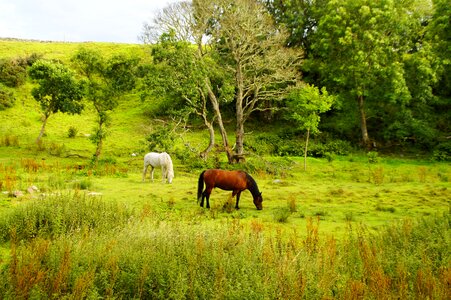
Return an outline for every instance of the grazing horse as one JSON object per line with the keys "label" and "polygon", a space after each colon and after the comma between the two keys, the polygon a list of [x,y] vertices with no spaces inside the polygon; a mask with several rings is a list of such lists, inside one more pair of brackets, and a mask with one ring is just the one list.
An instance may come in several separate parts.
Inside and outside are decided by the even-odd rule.
{"label": "grazing horse", "polygon": [[[253,202],[258,210],[262,210],[262,203],[263,199],[256,182],[250,175],[243,171],[228,171],[216,169],[208,169],[201,173],[198,180],[198,191],[197,196],[200,201],[200,206],[203,207],[205,197],[206,199],[206,207],[210,209],[209,200],[213,188],[217,187],[223,190],[232,190],[232,199],[236,194],[236,203],[235,208],[239,210],[239,201],[241,192],[247,189],[250,191],[253,197]],[[206,188],[202,193],[205,182]]]}
{"label": "grazing horse", "polygon": [[144,166],[142,180],[144,182],[148,166],[151,166],[151,179],[153,182],[154,167],[161,167],[162,171],[162,179],[164,184],[166,177],[168,182],[168,183],[172,183],[174,176],[173,166],[172,161],[170,157],[166,152],[158,153],[154,152],[150,152],[144,156]]}

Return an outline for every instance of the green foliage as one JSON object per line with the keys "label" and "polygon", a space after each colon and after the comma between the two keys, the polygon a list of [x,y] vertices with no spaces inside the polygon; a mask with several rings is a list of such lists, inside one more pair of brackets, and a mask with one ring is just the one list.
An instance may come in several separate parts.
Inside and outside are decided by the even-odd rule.
{"label": "green foliage", "polygon": [[146,148],[150,151],[161,152],[165,152],[163,151],[169,152],[173,149],[175,142],[176,136],[173,129],[166,125],[167,126],[159,126],[154,129],[152,133],[149,134],[146,138],[147,146]]}
{"label": "green foliage", "polygon": [[291,214],[290,210],[287,208],[280,208],[274,211],[274,221],[280,223],[286,223]]}
{"label": "green foliage", "polygon": [[319,114],[326,112],[330,110],[335,100],[335,96],[329,95],[325,87],[320,89],[312,85],[306,84],[292,91],[288,97],[288,101],[287,106],[289,113],[288,119],[293,120],[300,129],[309,130],[312,134],[317,133],[320,120]]}
{"label": "green foliage", "polygon": [[0,82],[0,111],[9,108],[13,107],[14,104],[16,99],[15,98],[14,93],[2,84]]}
{"label": "green foliage", "polygon": [[[10,242],[13,251],[8,264],[0,270],[0,277],[5,278],[0,285],[0,298],[25,298],[38,295],[45,297],[70,298],[82,294],[87,297],[113,298],[118,297],[130,298],[177,299],[187,297],[209,299],[214,297],[248,299],[293,299],[297,298],[316,299],[330,294],[345,300],[364,294],[372,298],[446,298],[448,288],[445,277],[449,261],[449,215],[434,216],[417,220],[407,220],[388,225],[373,235],[363,227],[353,227],[350,223],[345,240],[339,242],[318,232],[320,221],[307,223],[307,235],[300,240],[292,233],[283,234],[279,226],[272,232],[256,219],[249,224],[236,220],[228,220],[222,227],[210,224],[163,222],[163,216],[153,212],[133,217],[117,207],[90,201],[88,206],[98,209],[83,216],[84,201],[72,213],[61,214],[61,203],[56,201],[56,215],[33,231],[34,226],[28,227],[33,238],[19,230],[11,232]],[[30,219],[16,208],[17,224]],[[36,211],[30,211],[32,220]],[[72,234],[61,235],[66,231]],[[238,281],[241,288],[236,288]]]}
{"label": "green foliage", "polygon": [[78,133],[78,129],[75,127],[74,126],[70,126],[68,130],[67,136],[70,138],[74,138],[76,137]]}
{"label": "green foliage", "polygon": [[447,141],[449,142],[442,142],[437,145],[434,149],[432,155],[432,159],[435,161],[450,161],[451,159],[451,142]]}
{"label": "green foliage", "polygon": [[14,209],[3,211],[1,213],[0,228],[0,241],[4,242],[9,241],[14,238],[18,240],[30,240],[38,236],[42,238],[54,238],[60,235],[73,233],[82,230],[98,230],[104,232],[125,224],[131,215],[131,211],[125,209],[120,205],[105,202],[86,196],[74,194],[68,194],[59,196],[48,196],[38,201],[32,201]]}
{"label": "green foliage", "polygon": [[6,147],[15,146],[19,146],[19,140],[17,136],[15,135],[9,134],[5,134],[0,140],[0,145]]}
{"label": "green foliage", "polygon": [[83,95],[83,84],[75,79],[75,74],[69,69],[61,63],[42,60],[37,60],[29,70],[30,78],[34,80],[38,83],[38,86],[33,88],[32,94],[36,101],[40,103],[42,110],[46,116],[58,112],[74,114],[80,114],[83,108],[81,101]]}
{"label": "green foliage", "polygon": [[81,75],[83,76],[87,86],[86,92],[86,96],[93,105],[97,113],[97,126],[90,138],[92,142],[96,145],[96,151],[94,155],[94,160],[97,161],[102,151],[103,142],[107,135],[107,129],[110,125],[110,113],[119,106],[118,98],[136,87],[136,72],[139,59],[133,56],[128,56],[121,54],[117,54],[108,59],[104,58],[98,50],[93,50],[84,48],[80,48],[72,58],[72,61]]}
{"label": "green foliage", "polygon": [[0,59],[0,83],[5,85],[9,87],[16,87],[20,86],[24,84],[27,78],[27,69],[28,63],[26,59],[22,58],[15,59]]}
{"label": "green foliage", "polygon": [[367,154],[368,162],[371,164],[375,164],[379,162],[379,153],[375,151],[369,151]]}

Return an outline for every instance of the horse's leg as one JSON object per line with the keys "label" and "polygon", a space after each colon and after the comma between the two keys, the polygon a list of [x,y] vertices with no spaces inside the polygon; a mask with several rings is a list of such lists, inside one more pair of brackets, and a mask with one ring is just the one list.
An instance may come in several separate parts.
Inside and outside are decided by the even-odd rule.
{"label": "horse's leg", "polygon": [[165,183],[166,175],[166,169],[164,165],[161,166],[162,172],[162,182]]}
{"label": "horse's leg", "polygon": [[238,191],[236,194],[236,204],[235,209],[239,209],[239,205],[238,207],[240,197],[241,191]]}
{"label": "horse's leg", "polygon": [[200,204],[201,207],[204,207],[204,204],[205,192],[202,192],[202,194]]}
{"label": "horse's leg", "polygon": [[203,207],[204,207],[204,200],[206,197],[206,191],[205,189],[202,193],[201,201],[200,202],[200,206]]}
{"label": "horse's leg", "polygon": [[142,181],[144,182],[145,181],[145,177],[147,172],[148,165],[145,164],[143,170]]}
{"label": "horse's leg", "polygon": [[151,179],[152,183],[153,181],[154,177],[153,179],[154,172],[154,168],[152,165],[151,168],[152,166],[151,171]]}
{"label": "horse's leg", "polygon": [[206,208],[210,208],[209,200],[211,192],[213,188],[207,186],[203,193],[202,194],[201,207],[203,207],[204,202],[204,198],[206,198]]}
{"label": "horse's leg", "polygon": [[209,198],[210,198],[211,190],[210,193],[207,193],[206,198],[206,208],[210,209]]}

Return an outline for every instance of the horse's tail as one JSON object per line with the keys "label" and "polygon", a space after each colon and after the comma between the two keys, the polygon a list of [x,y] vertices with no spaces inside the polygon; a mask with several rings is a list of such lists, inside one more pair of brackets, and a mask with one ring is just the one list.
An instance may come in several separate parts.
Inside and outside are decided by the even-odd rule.
{"label": "horse's tail", "polygon": [[197,198],[199,202],[201,198],[204,185],[204,175],[205,171],[203,171],[200,175],[198,181],[198,185]]}

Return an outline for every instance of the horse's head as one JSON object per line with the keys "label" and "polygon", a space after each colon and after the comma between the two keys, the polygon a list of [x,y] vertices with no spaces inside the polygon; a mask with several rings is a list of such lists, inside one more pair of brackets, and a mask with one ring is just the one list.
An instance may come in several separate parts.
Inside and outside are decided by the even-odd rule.
{"label": "horse's head", "polygon": [[167,179],[169,184],[171,184],[174,177],[174,175],[173,171],[169,171],[168,174]]}
{"label": "horse's head", "polygon": [[262,208],[263,197],[262,199],[262,193],[260,192],[259,194],[255,196],[253,201],[257,209],[258,210],[262,210],[263,206]]}

